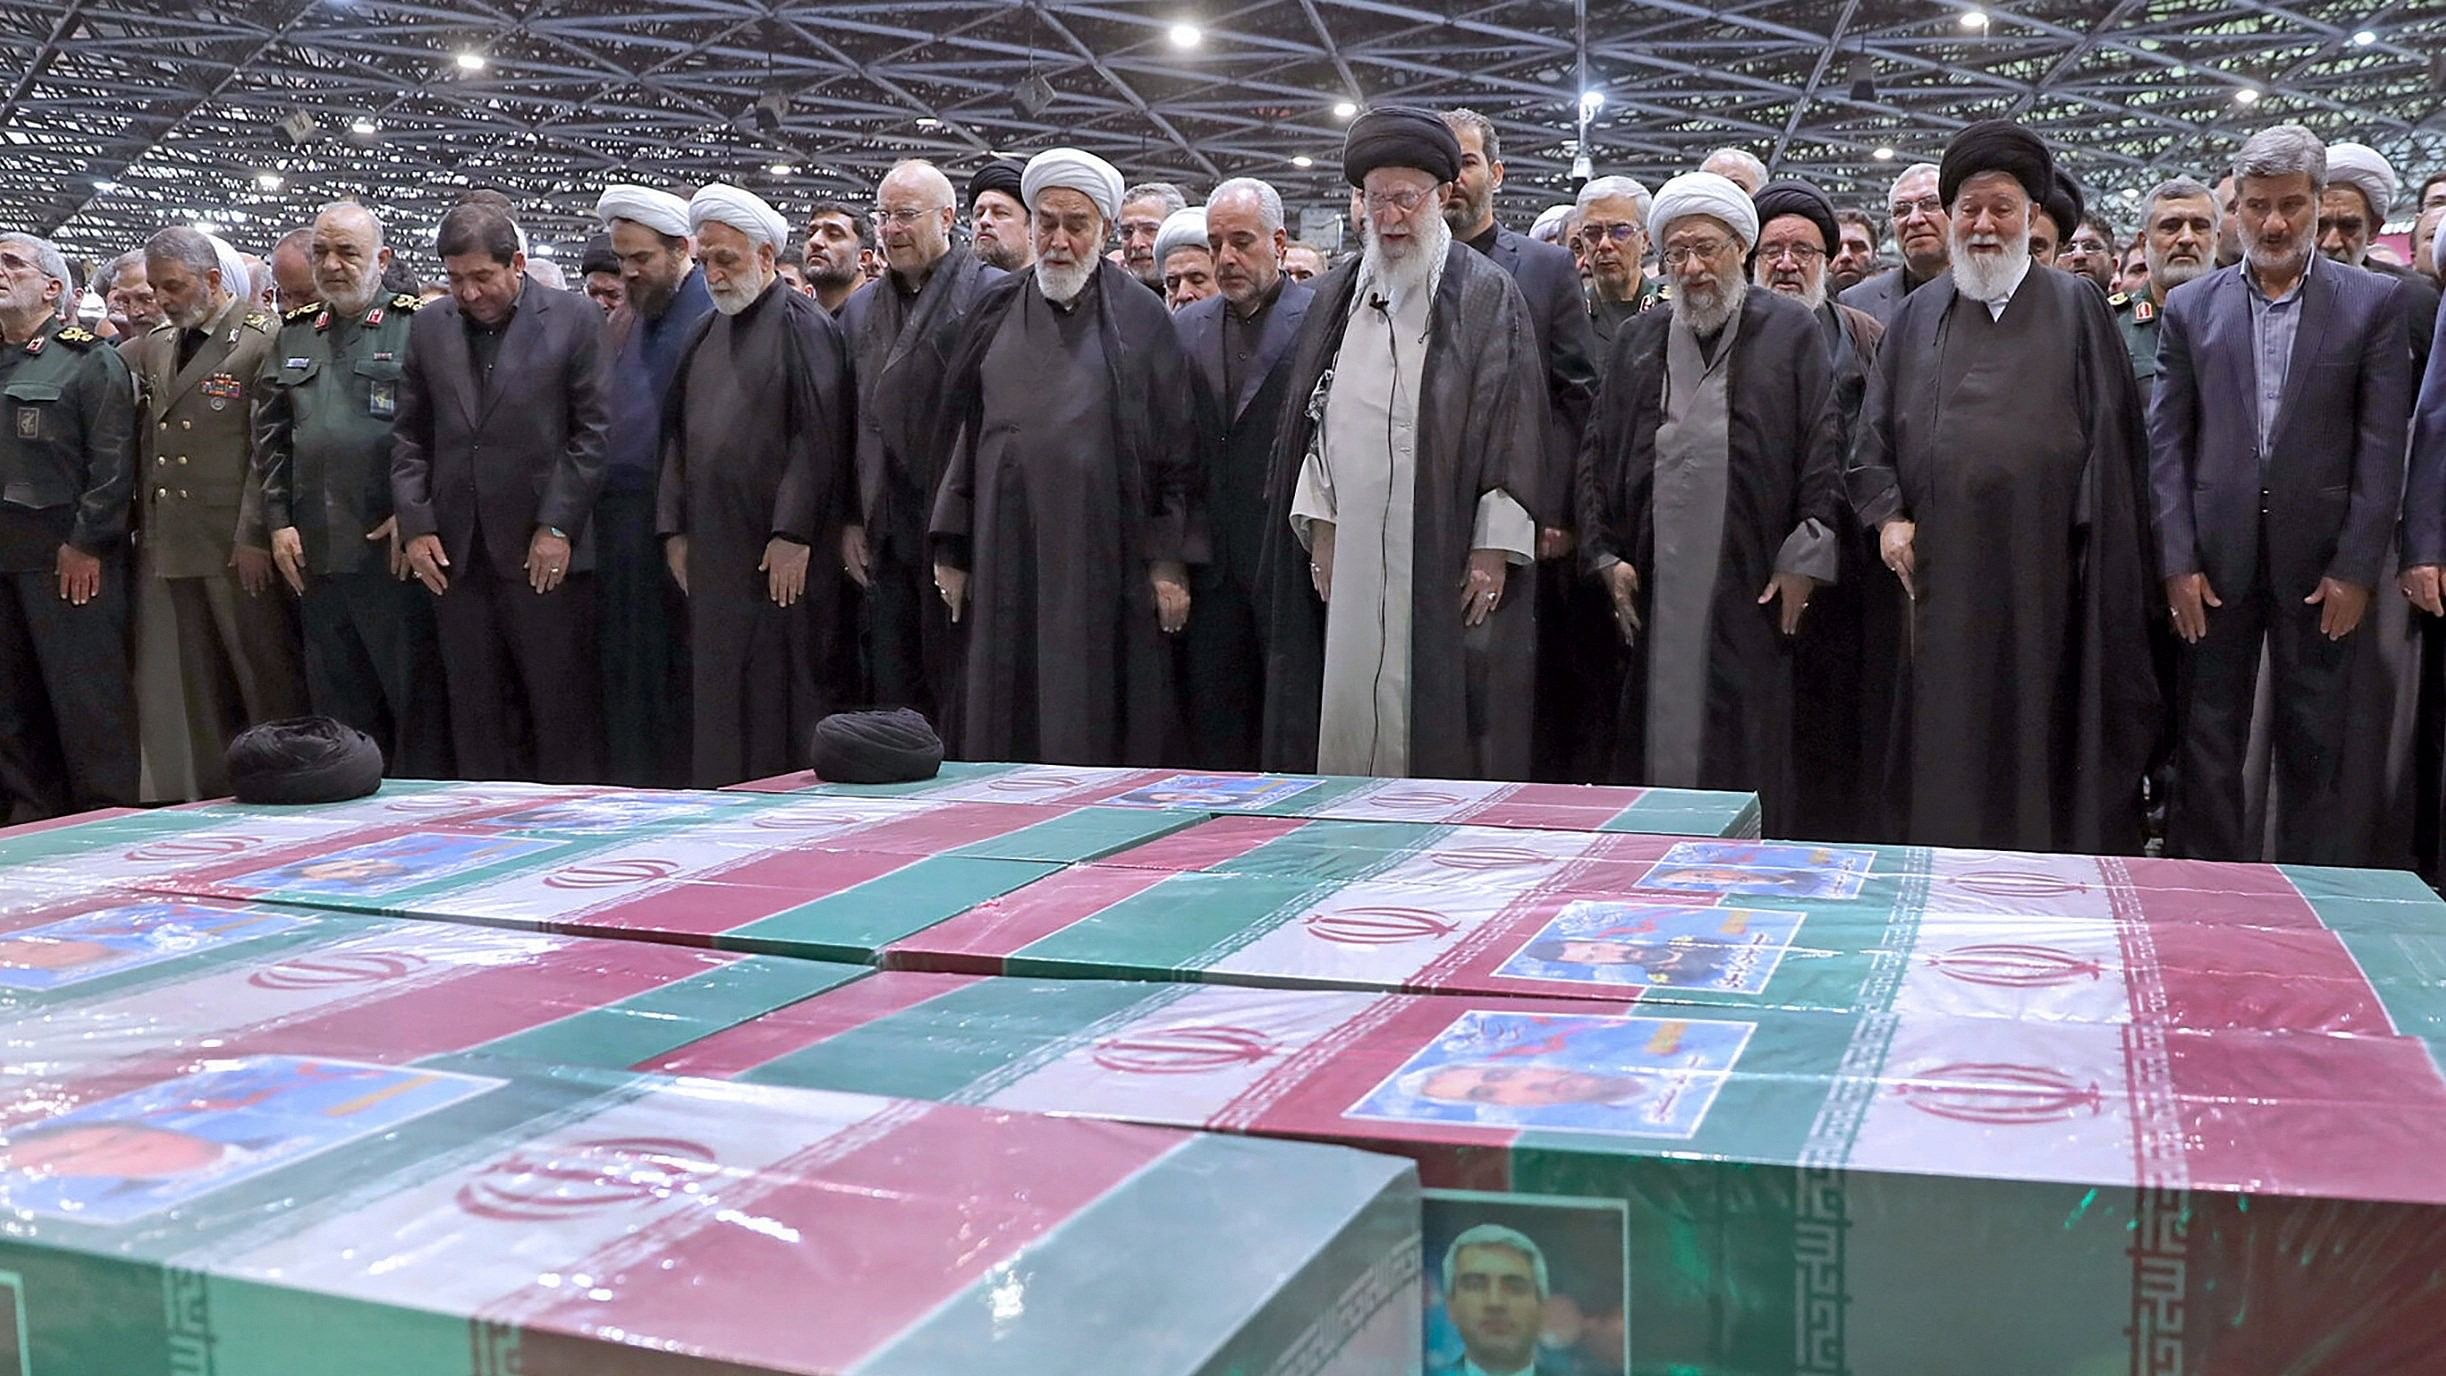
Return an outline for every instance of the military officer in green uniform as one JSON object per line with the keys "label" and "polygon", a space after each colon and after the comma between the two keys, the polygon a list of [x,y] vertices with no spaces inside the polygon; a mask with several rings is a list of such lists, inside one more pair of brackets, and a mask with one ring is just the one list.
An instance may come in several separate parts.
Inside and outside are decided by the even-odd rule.
{"label": "military officer in green uniform", "polygon": [[282,579],[299,595],[308,693],[314,710],[364,731],[383,747],[387,771],[397,777],[452,777],[446,698],[431,670],[439,655],[431,597],[409,578],[393,512],[390,473],[393,419],[417,296],[384,293],[381,279],[392,258],[377,217],[361,204],[342,202],[326,207],[313,223],[309,251],[317,300],[287,313],[256,385],[255,456],[273,560]]}
{"label": "military officer in green uniform", "polygon": [[51,244],[24,234],[0,234],[0,815],[21,804],[38,817],[135,801],[138,783],[136,725],[127,648],[128,602],[125,549],[134,461],[132,387],[121,356],[88,331],[61,323],[56,305],[70,289],[70,270]]}
{"label": "military officer in green uniform", "polygon": [[2213,190],[2195,179],[2180,176],[2160,184],[2143,203],[2142,231],[2150,281],[2143,292],[2113,294],[2109,299],[2119,332],[2130,355],[2145,413],[2158,376],[2158,324],[2167,296],[2175,287],[2215,270],[2220,210]]}
{"label": "military officer in green uniform", "polygon": [[195,797],[227,793],[223,758],[230,740],[251,724],[303,714],[306,701],[294,613],[273,577],[251,465],[250,400],[277,322],[221,282],[215,241],[188,227],[161,230],[146,244],[147,276],[165,316],[128,360],[136,366],[140,409],[136,515],[144,575],[158,584],[138,604],[137,665],[140,728],[157,793],[174,794],[183,781]]}

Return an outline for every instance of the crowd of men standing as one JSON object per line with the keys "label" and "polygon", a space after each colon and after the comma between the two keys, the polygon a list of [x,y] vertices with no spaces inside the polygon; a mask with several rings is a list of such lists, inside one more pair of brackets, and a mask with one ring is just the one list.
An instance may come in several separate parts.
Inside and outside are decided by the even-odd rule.
{"label": "crowd of men standing", "polygon": [[1498,221],[1502,137],[1481,115],[1380,106],[1353,120],[1342,158],[1359,245],[1339,260],[1291,240],[1277,189],[1235,177],[1197,204],[1075,148],[991,162],[960,185],[923,160],[894,166],[865,207],[819,202],[798,227],[752,191],[608,186],[578,292],[558,288],[499,194],[469,195],[439,225],[440,291],[404,283],[375,209],[337,202],[275,246],[263,285],[211,235],[173,226],[107,268],[119,344],[71,323],[69,267],[42,239],[0,234],[0,796],[22,815],[220,793],[222,750],[248,724],[313,710],[372,734],[396,775],[716,786],[799,767],[820,716],[870,704],[916,708],[964,758],[1755,788],[1774,835],[2123,852],[2158,826],[2176,855],[2434,865],[2446,772],[2446,349],[2438,349],[2435,237],[2446,177],[2422,188],[2425,273],[2371,254],[2400,188],[2376,152],[2280,124],[2250,138],[2218,180],[2173,177],[2139,202],[2138,264],[2037,137],[2003,120],[1970,125],[1866,215],[1729,148],[1659,186],[1603,175],[1521,233]]}

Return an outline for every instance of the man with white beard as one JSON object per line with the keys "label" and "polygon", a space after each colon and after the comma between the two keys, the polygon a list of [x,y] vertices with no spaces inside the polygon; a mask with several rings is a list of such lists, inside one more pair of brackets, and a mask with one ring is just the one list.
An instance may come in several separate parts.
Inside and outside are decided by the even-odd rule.
{"label": "man with white beard", "polygon": [[2082,279],[2033,267],[2027,246],[2031,207],[2055,187],[2052,157],[2036,135],[1995,119],[1961,130],[1943,155],[1936,191],[1951,226],[1950,274],[1910,294],[1892,317],[1867,394],[1849,482],[1859,520],[1880,532],[1882,558],[1911,597],[1911,662],[1902,691],[1891,832],[1918,844],[2108,853],[2136,850],[2140,841],[2140,781],[2158,715],[2146,627],[2152,608],[2148,518],[2140,482],[2141,419],[2131,372],[2104,300]]}
{"label": "man with white beard", "polygon": [[979,295],[943,375],[940,481],[931,527],[936,585],[953,620],[967,625],[964,708],[955,749],[965,758],[1093,765],[1157,764],[1176,726],[1167,636],[1179,633],[1192,615],[1186,561],[1202,543],[1196,485],[1199,463],[1191,371],[1162,300],[1101,254],[1123,207],[1123,178],[1108,162],[1082,150],[1058,147],[1032,157],[1021,177],[1038,255],[1033,269],[989,284]]}
{"label": "man with white beard", "polygon": [[[694,729],[693,783],[710,789],[795,768],[823,710],[814,650],[831,627],[814,624],[838,608],[838,575],[829,561],[811,561],[811,546],[830,526],[849,469],[851,396],[846,352],[839,328],[818,301],[792,290],[780,278],[776,261],[789,242],[787,222],[751,192],[716,182],[699,190],[689,203],[689,224],[716,314],[707,318],[679,361],[664,412],[657,527],[671,573],[689,599]],[[823,585],[810,595],[811,566]]]}
{"label": "man with white beard", "polygon": [[[1866,829],[1875,777],[1868,765],[1885,757],[1905,609],[1900,589],[1878,566],[1875,536],[1860,530],[1843,504],[1837,578],[1817,591],[1795,643],[1794,784],[1782,834],[1803,839],[1875,839]],[[1778,180],[1761,187],[1753,198],[1761,226],[1751,268],[1754,284],[1790,298],[1811,310],[1832,376],[1831,395],[1839,454],[1848,458],[1884,327],[1873,315],[1828,298],[1830,263],[1842,250],[1844,224],[1829,197],[1805,180]]]}
{"label": "man with white beard", "polygon": [[1671,309],[1634,317],[1617,339],[1579,463],[1579,523],[1588,570],[1607,585],[1629,655],[1613,769],[1617,780],[1664,787],[1757,790],[1772,834],[1786,836],[1794,798],[1793,639],[1815,587],[1837,577],[1841,461],[1830,365],[1811,309],[1774,291],[1749,289],[1743,267],[1760,233],[1757,211],[1740,185],[1713,172],[1674,177],[1655,193],[1649,219],[1671,279]]}
{"label": "man with white beard", "polygon": [[1352,122],[1342,167],[1365,207],[1363,255],[1321,278],[1296,353],[1284,425],[1274,448],[1263,587],[1268,660],[1263,768],[1365,775],[1522,779],[1529,762],[1533,626],[1523,599],[1506,596],[1510,572],[1531,562],[1536,525],[1560,521],[1561,494],[1540,491],[1547,418],[1546,361],[1537,348],[1527,303],[1509,273],[1454,237],[1440,212],[1447,187],[1460,173],[1461,143],[1440,118],[1424,110],[1380,105]]}

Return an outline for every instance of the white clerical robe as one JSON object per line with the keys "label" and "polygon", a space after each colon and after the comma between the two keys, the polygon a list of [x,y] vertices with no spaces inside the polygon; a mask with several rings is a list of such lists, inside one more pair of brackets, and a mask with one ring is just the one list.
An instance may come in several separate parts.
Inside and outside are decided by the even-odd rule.
{"label": "white clerical robe", "polygon": [[[1312,524],[1332,522],[1336,532],[1326,629],[1317,770],[1329,774],[1399,777],[1408,774],[1413,580],[1412,567],[1419,389],[1432,321],[1433,282],[1391,296],[1389,311],[1368,305],[1379,289],[1365,277],[1358,283],[1316,439],[1301,468],[1289,519],[1303,545],[1313,549]],[[1512,565],[1529,564],[1535,528],[1525,508],[1499,488],[1479,499],[1471,547],[1503,551]],[[1426,571],[1451,587],[1451,614],[1459,618],[1466,568]],[[1462,664],[1423,666],[1428,672],[1460,674]]]}

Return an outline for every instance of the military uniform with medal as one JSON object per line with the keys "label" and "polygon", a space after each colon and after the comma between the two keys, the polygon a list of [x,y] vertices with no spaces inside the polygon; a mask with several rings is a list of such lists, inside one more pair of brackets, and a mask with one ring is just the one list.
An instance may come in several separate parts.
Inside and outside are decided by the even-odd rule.
{"label": "military uniform with medal", "polygon": [[132,388],[120,354],[88,331],[48,317],[28,334],[0,341],[0,645],[0,815],[14,798],[43,816],[134,802],[139,791],[136,722],[126,641],[129,612],[126,548],[134,458]]}
{"label": "military uniform with medal", "polygon": [[2108,298],[2117,328],[2131,359],[2145,413],[2160,371],[2158,360],[2158,323],[2161,307],[2150,292],[2136,294],[2116,293]]}
{"label": "military uniform with medal", "polygon": [[286,313],[256,381],[254,450],[264,519],[280,574],[299,594],[312,708],[364,731],[382,745],[391,774],[446,778],[452,774],[445,695],[428,671],[419,684],[419,668],[439,661],[432,600],[406,573],[396,540],[390,474],[393,423],[417,296],[384,294],[361,312],[343,313],[317,302]]}
{"label": "military uniform with medal", "polygon": [[258,376],[272,346],[275,320],[248,301],[229,295],[191,341],[174,322],[156,326],[129,355],[137,371],[140,416],[136,506],[141,573],[149,585],[138,601],[137,684],[143,742],[156,796],[215,796],[228,792],[222,760],[230,740],[248,725],[302,714],[307,708],[294,610],[271,572],[257,480],[251,462],[251,408]]}

